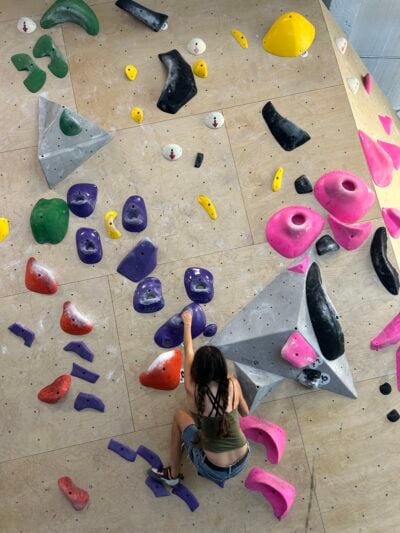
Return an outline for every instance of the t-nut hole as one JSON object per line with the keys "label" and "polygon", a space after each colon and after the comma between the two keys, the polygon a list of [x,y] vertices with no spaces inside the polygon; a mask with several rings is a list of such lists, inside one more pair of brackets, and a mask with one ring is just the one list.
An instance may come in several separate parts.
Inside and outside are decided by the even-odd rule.
{"label": "t-nut hole", "polygon": [[300,213],[296,213],[298,214],[293,215],[291,219],[293,224],[298,225],[302,225],[304,224],[306,220],[304,215]]}

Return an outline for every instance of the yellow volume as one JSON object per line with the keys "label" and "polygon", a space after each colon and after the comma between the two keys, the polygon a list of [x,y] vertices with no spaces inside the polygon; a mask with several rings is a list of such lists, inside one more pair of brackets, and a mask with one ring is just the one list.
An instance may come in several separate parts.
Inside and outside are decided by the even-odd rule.
{"label": "yellow volume", "polygon": [[199,195],[197,199],[199,204],[203,207],[210,217],[210,218],[214,220],[217,218],[217,214],[216,209],[213,203],[208,197],[203,195]]}
{"label": "yellow volume", "polygon": [[284,171],[282,167],[279,167],[276,172],[274,178],[272,182],[272,190],[273,192],[277,192],[281,187],[282,180]]}
{"label": "yellow volume", "polygon": [[246,38],[243,33],[236,29],[232,29],[231,32],[232,35],[241,46],[242,48],[247,49],[248,47],[248,42]]}
{"label": "yellow volume", "polygon": [[104,217],[106,229],[109,237],[113,239],[116,239],[121,237],[121,232],[115,227],[114,222],[114,221],[118,214],[116,211],[108,211],[105,215]]}

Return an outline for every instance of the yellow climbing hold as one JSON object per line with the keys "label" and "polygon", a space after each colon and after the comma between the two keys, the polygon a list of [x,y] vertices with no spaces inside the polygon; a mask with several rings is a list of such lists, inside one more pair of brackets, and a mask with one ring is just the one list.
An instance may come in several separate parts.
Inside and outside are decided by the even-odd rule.
{"label": "yellow climbing hold", "polygon": [[283,173],[284,171],[282,167],[279,167],[276,172],[272,183],[272,190],[273,192],[277,192],[281,187],[282,177],[283,179]]}
{"label": "yellow climbing hold", "polygon": [[232,29],[231,32],[232,35],[241,46],[242,48],[247,49],[248,47],[248,43],[246,38],[243,33],[236,29]]}
{"label": "yellow climbing hold", "polygon": [[204,208],[210,217],[210,218],[214,220],[217,218],[217,214],[216,209],[213,203],[208,197],[203,195],[199,195],[197,199],[198,199],[198,203]]}
{"label": "yellow climbing hold", "polygon": [[277,56],[290,57],[298,56],[306,52],[313,42],[315,37],[315,27],[302,15],[296,12],[287,12],[276,19],[264,36],[262,43],[264,49],[268,52]]}
{"label": "yellow climbing hold", "polygon": [[4,218],[0,218],[0,241],[4,240],[8,235],[9,233],[9,224],[8,219]]}
{"label": "yellow climbing hold", "polygon": [[199,60],[193,64],[193,71],[195,75],[201,78],[207,78],[208,76],[208,70],[206,62],[203,60]]}
{"label": "yellow climbing hold", "polygon": [[125,69],[125,73],[128,79],[132,81],[136,78],[137,74],[137,68],[133,65],[126,65]]}
{"label": "yellow climbing hold", "polygon": [[139,124],[141,124],[143,120],[143,111],[142,109],[138,107],[134,107],[131,111],[131,116],[133,120]]}
{"label": "yellow climbing hold", "polygon": [[109,211],[105,214],[104,218],[107,232],[109,237],[113,239],[116,239],[121,237],[121,232],[116,228],[114,224],[114,220],[117,216],[119,214],[115,211]]}

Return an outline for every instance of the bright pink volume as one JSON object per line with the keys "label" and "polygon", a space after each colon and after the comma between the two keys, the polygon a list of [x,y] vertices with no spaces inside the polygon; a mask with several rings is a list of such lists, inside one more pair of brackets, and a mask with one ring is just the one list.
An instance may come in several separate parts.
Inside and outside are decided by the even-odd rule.
{"label": "bright pink volume", "polygon": [[243,432],[248,439],[261,444],[265,447],[266,457],[269,462],[273,464],[278,464],[280,461],[284,453],[286,444],[286,431],[280,426],[250,415],[245,417],[240,417],[240,426]]}
{"label": "bright pink volume", "polygon": [[315,362],[317,358],[317,355],[314,349],[300,333],[294,331],[288,338],[284,346],[282,347],[281,352],[282,358],[297,368],[303,368]]}
{"label": "bright pink volume", "polygon": [[365,133],[359,129],[359,136],[366,160],[372,179],[377,186],[386,187],[391,183],[393,174],[393,164],[391,158],[382,147]]}
{"label": "bright pink volume", "polygon": [[383,115],[378,115],[378,117],[382,125],[382,126],[387,134],[390,135],[391,133],[392,128],[393,120],[391,116]]}
{"label": "bright pink volume", "polygon": [[370,234],[372,230],[372,221],[349,225],[345,224],[329,214],[327,218],[329,224],[332,230],[335,240],[344,248],[348,250],[354,250],[358,248],[363,244]]}
{"label": "bright pink volume", "polygon": [[396,344],[400,342],[400,313],[393,318],[375,338],[371,341],[370,345],[371,349],[376,350],[382,349],[388,346]]}
{"label": "bright pink volume", "polygon": [[308,255],[306,255],[300,262],[295,264],[291,266],[286,270],[298,273],[304,273],[307,271],[309,264],[310,260]]}
{"label": "bright pink volume", "polygon": [[393,166],[396,170],[400,168],[400,146],[396,144],[390,143],[384,141],[378,140],[377,142],[380,147],[384,149],[384,151],[388,154],[392,161]]}
{"label": "bright pink volume", "polygon": [[398,238],[400,235],[400,210],[395,208],[382,208],[381,210],[384,221],[390,235],[394,238]]}
{"label": "bright pink volume", "polygon": [[370,73],[366,73],[362,78],[363,85],[368,95],[370,95],[372,88],[372,77]]}
{"label": "bright pink volume", "polygon": [[396,352],[396,370],[397,384],[397,388],[399,392],[400,390],[400,348],[398,348]]}

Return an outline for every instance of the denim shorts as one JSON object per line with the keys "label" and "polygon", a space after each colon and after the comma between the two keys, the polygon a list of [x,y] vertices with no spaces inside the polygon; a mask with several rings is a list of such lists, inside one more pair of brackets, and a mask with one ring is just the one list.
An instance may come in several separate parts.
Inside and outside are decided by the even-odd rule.
{"label": "denim shorts", "polygon": [[216,470],[205,463],[206,456],[203,449],[194,447],[193,442],[196,443],[198,439],[198,432],[199,430],[195,424],[191,424],[185,428],[182,434],[182,440],[187,451],[188,456],[200,475],[209,479],[217,483],[223,482],[240,474],[246,465],[250,455],[250,447],[249,452],[246,458],[241,464],[228,467],[223,471]]}

